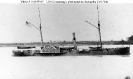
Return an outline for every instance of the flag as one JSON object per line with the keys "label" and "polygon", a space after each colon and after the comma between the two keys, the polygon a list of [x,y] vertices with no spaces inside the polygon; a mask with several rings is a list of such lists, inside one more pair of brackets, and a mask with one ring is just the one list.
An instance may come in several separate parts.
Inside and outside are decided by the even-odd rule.
{"label": "flag", "polygon": [[30,23],[26,21],[26,25],[29,26],[30,26]]}

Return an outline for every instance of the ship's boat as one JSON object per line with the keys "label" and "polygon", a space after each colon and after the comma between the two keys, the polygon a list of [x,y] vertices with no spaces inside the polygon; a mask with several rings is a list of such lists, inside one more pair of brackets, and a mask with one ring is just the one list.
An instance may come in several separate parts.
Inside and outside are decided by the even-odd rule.
{"label": "ship's boat", "polygon": [[75,48],[75,47],[60,47],[60,52],[65,52],[63,53],[67,52],[65,53],[70,52]]}
{"label": "ship's boat", "polygon": [[35,48],[35,46],[19,46],[16,48],[21,49],[26,49]]}

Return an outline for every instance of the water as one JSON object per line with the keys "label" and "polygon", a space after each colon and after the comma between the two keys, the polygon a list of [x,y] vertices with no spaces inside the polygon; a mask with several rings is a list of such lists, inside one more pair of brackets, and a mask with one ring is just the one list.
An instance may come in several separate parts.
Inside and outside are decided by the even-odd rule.
{"label": "water", "polygon": [[[113,56],[107,56],[109,55],[103,56],[69,56],[51,57],[36,56],[26,57],[13,57],[12,54],[12,50],[17,48],[11,47],[1,47],[0,50],[1,55],[0,56],[0,79],[123,79],[127,76],[129,76],[133,79],[132,72],[133,74],[133,61],[132,63],[133,57],[132,53],[133,51],[133,46],[129,46],[131,47],[130,51],[131,55],[129,57]],[[117,45],[118,46],[107,45],[103,47],[120,47]],[[79,46],[80,50],[82,48],[88,48],[88,46]]]}

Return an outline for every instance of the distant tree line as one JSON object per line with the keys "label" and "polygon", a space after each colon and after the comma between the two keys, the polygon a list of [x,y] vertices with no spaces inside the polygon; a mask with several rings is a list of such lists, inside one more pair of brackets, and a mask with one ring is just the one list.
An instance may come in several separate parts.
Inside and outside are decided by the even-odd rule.
{"label": "distant tree line", "polygon": [[[102,44],[105,45],[116,45],[129,44],[133,44],[133,35],[131,35],[131,36],[127,38],[127,40],[120,39],[122,40],[118,41],[112,41],[114,40],[108,41],[102,41]],[[20,46],[41,46],[41,42],[31,42],[29,43],[0,43],[0,47],[3,47],[5,46],[8,47],[6,46],[10,47],[15,46],[13,47]],[[53,42],[45,42],[42,44],[47,45],[45,44],[57,45],[66,45],[73,44],[73,42],[71,41],[56,41],[58,42],[55,41]],[[98,41],[77,41],[77,43],[76,41],[77,45],[98,45],[101,43]]]}
{"label": "distant tree line", "polygon": [[123,39],[117,43],[120,44],[133,44],[133,35],[131,35],[131,36],[126,39],[128,40],[123,40]]}
{"label": "distant tree line", "polygon": [[131,36],[127,38],[127,41],[131,44],[133,44],[133,35],[131,35]]}

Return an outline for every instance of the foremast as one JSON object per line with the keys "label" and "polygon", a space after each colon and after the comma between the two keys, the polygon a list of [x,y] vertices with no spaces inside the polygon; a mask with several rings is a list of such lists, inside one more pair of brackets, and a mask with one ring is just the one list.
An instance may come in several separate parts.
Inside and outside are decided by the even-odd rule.
{"label": "foremast", "polygon": [[42,31],[41,22],[40,11],[38,6],[39,13],[40,23],[40,28],[39,26],[40,30],[41,40],[41,44],[43,47],[43,38]]}
{"label": "foremast", "polygon": [[44,46],[43,43],[43,38],[42,31],[41,20],[39,6],[38,8],[39,14],[40,24],[39,28],[34,25],[31,23],[27,21],[26,20],[26,25],[35,27],[36,29],[40,31],[41,41],[41,46],[43,47]]}

